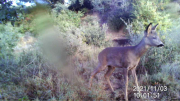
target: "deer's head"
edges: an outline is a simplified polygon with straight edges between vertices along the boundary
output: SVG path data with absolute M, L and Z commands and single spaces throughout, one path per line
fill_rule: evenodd
M 152 23 L 150 23 L 147 27 L 144 33 L 145 33 L 145 35 L 144 40 L 147 45 L 152 46 L 160 47 L 164 46 L 163 42 L 162 42 L 156 32 L 156 27 L 157 29 L 158 24 L 152 27 Z

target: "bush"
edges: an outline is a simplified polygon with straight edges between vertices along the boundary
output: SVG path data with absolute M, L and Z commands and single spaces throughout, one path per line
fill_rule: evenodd
M 100 91 L 103 91 L 99 89 L 95 92 L 87 92 L 87 87 L 83 84 L 85 84 L 85 81 L 81 78 L 80 74 L 75 70 L 79 67 L 76 67 L 75 62 L 76 58 L 74 61 L 68 61 L 68 65 L 61 65 L 61 61 L 58 61 L 58 63 L 55 63 L 51 61 L 48 60 L 52 59 L 48 57 L 48 55 L 43 52 L 39 46 L 38 50 L 36 50 L 29 52 L 23 52 L 20 56 L 15 59 L 16 58 L 7 58 L 2 60 L 0 64 L 0 82 L 1 80 L 0 89 L 0 95 L 2 95 L 3 99 L 12 100 L 36 100 L 34 99 L 43 100 L 50 100 L 54 99 L 59 100 L 74 100 L 95 99 L 106 99 L 105 93 Z M 73 65 L 73 68 L 69 67 L 69 66 Z M 99 92 L 101 92 L 100 96 L 98 91 Z M 74 57 L 69 57 L 72 58 Z M 82 58 L 84 57 L 79 57 Z
M 5 24 L 10 21 L 12 22 L 10 23 L 14 26 L 16 21 L 23 20 L 24 18 L 24 14 L 23 16 L 24 10 L 22 5 L 16 6 L 12 6 L 12 1 L 1 1 L 0 8 L 0 23 L 3 24 L 1 23 Z
M 53 18 L 54 22 L 57 24 L 61 31 L 65 32 L 66 31 L 72 28 L 73 27 L 79 27 L 80 25 L 81 19 L 79 18 L 83 16 L 83 13 L 80 12 L 76 13 L 72 11 L 68 10 L 61 10 L 61 13 L 60 14 L 56 16 L 56 14 L 54 11 Z
M 63 10 L 68 10 L 68 8 L 62 4 L 60 3 L 56 3 L 54 8 L 51 10 L 58 16 L 61 12 Z
M 148 76 L 148 82 L 150 82 L 150 85 L 161 86 L 165 86 L 167 87 L 167 91 L 162 92 L 158 92 L 160 93 L 160 99 L 167 99 L 171 100 L 173 98 L 179 98 L 180 96 L 178 93 L 180 90 L 180 84 L 179 86 L 180 80 L 179 63 L 177 62 L 173 62 L 175 63 L 168 63 L 164 65 L 161 66 L 162 70 L 163 71 L 159 72 L 156 74 Z
M 6 25 L 0 25 L 0 52 L 1 50 L 0 55 L 1 58 L 5 58 L 5 56 L 11 56 L 13 53 L 13 49 L 16 45 L 18 41 L 20 36 L 22 36 L 22 34 L 18 32 L 19 30 L 18 28 L 14 27 L 9 23 Z
M 36 6 L 28 7 L 25 9 L 23 14 L 24 18 L 23 20 L 19 20 L 15 22 L 16 27 L 19 27 L 19 31 L 20 33 L 24 33 L 29 32 L 33 34 L 33 36 L 38 36 L 39 31 L 43 30 L 50 26 L 52 26 L 53 21 L 49 14 L 51 9 L 50 8 L 49 6 L 44 4 L 40 4 L 36 3 Z
M 160 2 L 156 0 L 151 1 L 143 0 L 139 0 L 134 3 L 133 3 L 135 11 L 134 11 L 133 15 L 137 18 L 133 20 L 132 25 L 133 23 L 133 28 L 135 32 L 135 33 L 139 33 L 142 31 L 138 29 L 141 29 L 141 26 L 138 24 L 143 23 L 141 24 L 145 26 L 142 28 L 146 29 L 144 28 L 150 23 L 158 24 L 156 23 L 160 24 L 159 25 L 158 29 L 162 29 L 160 30 L 165 31 L 170 30 L 172 23 L 171 19 L 168 17 L 171 15 L 164 13 L 163 9 L 161 9 L 161 12 L 159 8 L 161 7 L 165 7 L 165 5 L 161 5 L 164 3 L 162 2 Z
M 176 2 L 172 2 L 168 4 L 164 7 L 165 12 L 171 15 L 169 16 L 174 19 L 178 19 L 180 14 L 180 5 Z
M 105 47 L 109 46 L 109 41 L 107 40 L 106 39 L 107 26 L 104 23 L 102 27 L 100 27 L 99 21 L 97 17 L 89 16 L 88 16 L 84 19 L 83 20 L 82 24 L 80 28 L 82 35 L 83 37 L 84 35 L 83 40 L 84 42 L 89 45 L 92 45 L 100 47 L 103 46 L 107 46 Z

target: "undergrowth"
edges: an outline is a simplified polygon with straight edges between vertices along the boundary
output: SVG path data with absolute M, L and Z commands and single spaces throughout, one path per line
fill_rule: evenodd
M 13 27 L 9 24 L 0 26 L 0 69 L 0 99 L 5 100 L 48 100 L 65 100 L 69 101 L 73 100 L 77 101 L 96 100 L 114 100 L 123 99 L 123 85 L 124 81 L 120 70 L 116 71 L 111 78 L 113 86 L 117 85 L 114 97 L 112 94 L 109 90 L 104 79 L 104 74 L 106 70 L 98 74 L 93 81 L 93 85 L 91 90 L 88 89 L 89 78 L 93 70 L 97 65 L 97 61 L 98 53 L 106 47 L 112 46 L 111 41 L 106 37 L 108 28 L 106 24 L 101 26 L 98 18 L 94 16 L 88 16 L 82 19 L 83 13 L 81 12 L 75 12 L 64 9 L 57 5 L 50 14 L 45 12 L 43 16 L 35 15 L 36 17 L 31 20 L 27 26 L 27 30 L 23 25 L 19 27 Z M 179 50 L 180 50 L 178 36 L 179 38 L 179 18 L 173 21 L 169 19 L 168 14 L 161 18 L 165 13 L 159 13 L 160 7 L 164 7 L 163 5 L 159 6 L 153 6 L 154 4 L 150 1 L 140 0 L 142 1 L 136 9 L 141 11 L 135 14 L 137 19 L 125 24 L 127 29 L 133 42 L 133 45 L 137 44 L 141 39 L 144 33 L 144 28 L 151 20 L 155 26 L 155 23 L 160 23 L 158 34 L 164 43 L 166 45 L 162 48 L 153 48 L 149 50 L 145 56 L 143 56 L 137 68 L 137 72 L 141 86 L 159 86 L 163 85 L 168 87 L 168 92 L 161 92 L 160 100 L 170 100 L 173 98 L 178 98 L 180 89 L 179 85 L 180 81 L 179 62 L 180 61 Z M 25 31 L 31 32 L 36 39 L 35 45 L 18 53 L 13 50 L 21 38 L 26 36 L 23 35 Z M 133 85 L 131 77 L 130 78 L 129 90 L 130 100 L 135 100 L 132 96 L 133 91 L 132 90 Z M 142 3 L 148 3 L 149 6 L 140 5 Z M 168 23 L 173 25 L 171 27 Z M 170 29 L 172 30 L 165 30 Z

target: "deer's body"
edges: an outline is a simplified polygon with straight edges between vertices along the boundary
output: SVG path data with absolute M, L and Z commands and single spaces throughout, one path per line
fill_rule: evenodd
M 138 52 L 135 51 L 140 49 L 136 49 L 139 47 L 137 46 L 130 46 L 128 47 L 110 47 L 105 49 L 101 52 L 99 54 L 98 59 L 100 64 L 104 66 L 110 66 L 120 68 L 126 68 L 131 69 L 137 65 L 140 59 L 140 55 L 142 55 Z M 141 50 L 145 52 L 147 50 Z
M 131 70 L 132 72 L 133 78 L 134 76 L 136 86 L 138 87 L 138 82 L 136 74 L 136 68 L 140 60 L 140 59 L 147 50 L 152 46 L 163 46 L 163 44 L 157 35 L 157 34 L 155 31 L 157 25 L 152 28 L 150 23 L 146 29 L 145 31 L 145 35 L 139 44 L 135 46 L 119 47 L 110 47 L 106 48 L 99 53 L 98 58 L 99 63 L 98 64 L 97 68 L 92 72 L 89 83 L 89 88 L 91 88 L 92 82 L 93 79 L 96 74 L 105 69 L 108 67 L 108 69 L 105 75 L 104 76 L 108 83 L 108 84 L 113 92 L 114 90 L 110 82 L 109 78 L 112 74 L 116 67 L 117 68 L 123 68 L 123 73 L 125 81 L 125 97 L 126 101 L 128 101 L 128 91 L 127 93 L 128 85 L 128 71 Z

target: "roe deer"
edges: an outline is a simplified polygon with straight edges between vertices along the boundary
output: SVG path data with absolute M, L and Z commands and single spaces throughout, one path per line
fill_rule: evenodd
M 128 101 L 128 91 L 127 93 L 128 85 L 128 71 L 131 70 L 133 77 L 134 77 L 136 86 L 138 87 L 138 82 L 136 74 L 136 68 L 140 60 L 140 59 L 147 50 L 152 46 L 160 47 L 164 46 L 162 42 L 158 36 L 156 32 L 156 28 L 158 24 L 153 27 L 151 22 L 147 27 L 144 33 L 144 36 L 138 45 L 134 46 L 120 47 L 109 47 L 100 52 L 98 56 L 98 60 L 99 62 L 97 67 L 92 73 L 89 82 L 89 89 L 91 88 L 92 82 L 93 79 L 96 74 L 105 69 L 108 67 L 108 69 L 105 75 L 104 76 L 108 84 L 112 91 L 114 91 L 114 90 L 110 82 L 109 78 L 112 74 L 116 67 L 119 68 L 123 68 L 123 73 L 125 81 L 125 92 L 124 97 L 126 101 Z

